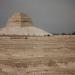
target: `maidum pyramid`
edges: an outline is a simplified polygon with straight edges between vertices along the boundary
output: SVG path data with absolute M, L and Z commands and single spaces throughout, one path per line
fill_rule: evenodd
M 9 35 L 19 35 L 32 36 L 44 36 L 53 35 L 41 29 L 34 26 L 33 26 L 31 18 L 27 15 L 23 13 L 18 13 L 14 15 L 10 18 L 9 19 L 5 28 L 3 28 L 1 32 L 0 33 L 0 34 Z
M 19 27 L 32 26 L 32 20 L 28 15 L 21 12 L 17 12 L 19 13 L 16 13 L 8 19 L 8 21 L 7 25 L 12 27 L 15 26 L 15 27 L 18 26 Z

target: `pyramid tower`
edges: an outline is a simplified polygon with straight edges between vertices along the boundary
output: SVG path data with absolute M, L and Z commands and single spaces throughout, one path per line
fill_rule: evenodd
M 23 13 L 17 13 L 10 18 L 8 20 L 6 27 L 1 30 L 3 31 L 0 31 L 0 34 L 9 35 L 19 35 L 32 36 L 44 36 L 53 35 L 37 27 L 33 26 L 32 21 L 32 19 L 27 15 Z
M 14 14 L 11 18 L 9 18 L 7 25 L 10 26 L 21 26 L 19 27 L 27 26 L 31 26 L 32 24 L 32 20 L 31 19 L 27 14 L 21 13 L 17 12 L 19 13 Z

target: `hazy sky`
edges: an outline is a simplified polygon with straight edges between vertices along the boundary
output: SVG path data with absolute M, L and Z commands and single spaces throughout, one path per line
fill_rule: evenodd
M 9 17 L 15 13 L 16 12 L 23 12 L 28 14 L 32 17 L 33 23 L 34 25 L 43 29 L 51 33 L 55 33 L 66 32 L 66 33 L 75 31 L 75 0 L 0 0 L 0 26 L 5 26 L 6 22 L 7 22 L 8 18 Z

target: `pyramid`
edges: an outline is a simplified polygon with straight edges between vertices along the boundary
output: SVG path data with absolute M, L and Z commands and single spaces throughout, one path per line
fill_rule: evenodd
M 27 14 L 21 13 L 16 13 L 16 14 L 9 18 L 7 23 L 6 27 L 3 28 L 0 32 L 1 36 L 2 34 L 5 35 L 19 35 L 32 36 L 44 36 L 53 35 L 37 27 L 33 26 L 32 21 L 32 20 Z
M 32 24 L 32 20 L 27 14 L 21 13 L 20 14 L 19 12 L 15 14 L 10 18 L 8 20 L 7 26 L 22 26 L 20 27 L 27 26 L 31 26 Z

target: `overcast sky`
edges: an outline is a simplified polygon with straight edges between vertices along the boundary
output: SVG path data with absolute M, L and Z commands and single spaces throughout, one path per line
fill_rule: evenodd
M 28 14 L 32 17 L 33 23 L 34 25 L 43 29 L 51 33 L 59 33 L 64 32 L 69 33 L 75 31 L 75 0 L 0 0 L 0 24 L 1 28 L 3 25 L 4 27 L 6 23 L 8 19 L 8 18 L 16 12 L 23 12 Z

